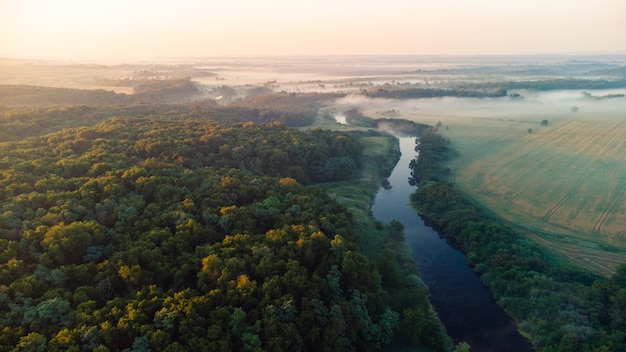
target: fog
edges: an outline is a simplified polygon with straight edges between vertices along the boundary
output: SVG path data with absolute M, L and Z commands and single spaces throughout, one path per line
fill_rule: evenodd
M 344 111 L 356 108 L 369 117 L 403 118 L 429 123 L 451 118 L 513 119 L 517 120 L 553 118 L 575 114 L 624 113 L 626 109 L 626 99 L 622 97 L 607 98 L 611 95 L 626 94 L 626 89 L 594 90 L 554 90 L 550 91 L 510 90 L 509 95 L 519 94 L 519 98 L 512 97 L 486 98 L 462 98 L 450 97 L 397 100 L 391 99 L 369 98 L 357 93 L 372 89 L 439 88 L 469 89 L 515 81 L 533 82 L 533 75 L 541 74 L 541 82 L 564 78 L 580 81 L 599 82 L 598 75 L 607 81 L 621 81 L 626 67 L 626 55 L 609 55 L 605 56 L 590 56 L 454 57 L 404 56 L 322 57 L 235 59 L 203 59 L 182 61 L 178 65 L 170 61 L 152 61 L 127 64 L 6 60 L 0 60 L 0 68 L 7 74 L 0 76 L 0 84 L 23 84 L 83 89 L 102 89 L 131 94 L 134 87 L 123 84 L 103 86 L 101 82 L 117 83 L 147 69 L 162 77 L 189 77 L 204 92 L 211 92 L 226 85 L 239 93 L 234 98 L 243 98 L 249 90 L 255 87 L 263 87 L 269 91 L 295 93 L 312 92 L 348 94 L 343 98 L 337 99 L 327 110 L 345 124 Z M 206 98 L 213 99 L 221 94 L 210 93 Z M 511 73 L 517 74 L 513 81 L 508 77 Z M 219 104 L 227 104 L 229 99 L 222 99 Z
M 537 117 L 543 119 L 553 117 L 571 116 L 575 114 L 593 114 L 616 113 L 626 115 L 626 98 L 622 97 L 607 98 L 606 95 L 626 94 L 626 90 L 587 90 L 591 97 L 584 95 L 582 90 L 559 90 L 542 92 L 530 91 L 522 91 L 508 92 L 520 94 L 521 98 L 506 97 L 496 98 L 463 98 L 451 97 L 398 100 L 394 99 L 369 98 L 362 95 L 349 95 L 335 101 L 333 107 L 340 118 L 341 112 L 351 109 L 358 109 L 367 116 L 374 117 L 397 117 L 419 121 L 423 120 L 428 121 L 433 118 L 442 119 L 447 117 L 492 118 L 512 119 Z M 394 110 L 397 116 L 389 116 L 388 112 Z

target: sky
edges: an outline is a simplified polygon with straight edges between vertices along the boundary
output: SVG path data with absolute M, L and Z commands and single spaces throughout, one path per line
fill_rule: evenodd
M 117 58 L 271 56 L 340 55 L 508 55 L 606 53 L 626 53 L 626 0 L 339 0 L 300 1 L 296 0 L 175 0 L 0 0 L 0 57 Z

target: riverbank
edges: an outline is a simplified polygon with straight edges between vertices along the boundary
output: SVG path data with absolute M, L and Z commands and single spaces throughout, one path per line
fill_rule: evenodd
M 508 316 L 494 301 L 490 293 L 473 271 L 462 252 L 454 248 L 418 215 L 409 202 L 409 196 L 416 189 L 408 183 L 410 172 L 409 165 L 416 155 L 414 138 L 400 138 L 402 156 L 388 180 L 390 188 L 381 188 L 378 192 L 372 208 L 373 215 L 382 222 L 397 220 L 404 225 L 405 244 L 410 248 L 412 255 L 420 270 L 420 277 L 427 286 L 430 294 L 429 300 L 455 343 L 468 342 L 473 351 L 504 351 L 519 352 L 532 350 L 530 343 L 520 336 Z
M 360 140 L 363 146 L 363 164 L 360 171 L 361 173 L 359 179 L 342 182 L 327 183 L 321 185 L 331 196 L 346 206 L 354 216 L 354 224 L 359 244 L 364 252 L 370 257 L 375 257 L 384 245 L 386 237 L 384 225 L 375 220 L 371 215 L 371 207 L 372 201 L 380 186 L 380 181 L 389 176 L 400 158 L 400 152 L 398 139 L 392 135 L 382 134 L 374 136 L 362 137 Z
M 626 267 L 622 266 L 610 280 L 594 276 L 578 267 L 560 265 L 550 260 L 542 248 L 524 238 L 502 222 L 488 217 L 469 201 L 461 192 L 448 182 L 445 173 L 445 159 L 448 152 L 447 145 L 439 135 L 433 135 L 435 145 L 446 147 L 429 149 L 429 145 L 422 138 L 420 157 L 412 166 L 414 179 L 420 186 L 411 197 L 412 203 L 420 213 L 432 220 L 441 230 L 442 234 L 454 240 L 466 255 L 469 262 L 502 308 L 516 321 L 520 330 L 529 336 L 537 350 L 561 351 L 572 350 L 624 350 L 626 346 L 623 330 L 626 326 L 623 316 L 626 311 Z M 426 153 L 435 153 L 433 159 L 422 158 L 422 150 Z
M 394 351 L 426 351 L 445 350 L 449 351 L 453 349 L 452 339 L 448 336 L 444 327 L 428 300 L 429 291 L 419 276 L 419 272 L 410 248 L 403 242 L 402 227 L 397 224 L 385 224 L 373 217 L 371 209 L 372 201 L 379 189 L 381 180 L 390 175 L 400 158 L 399 139 L 390 135 L 363 137 L 364 157 L 361 178 L 354 181 L 331 183 L 321 185 L 331 196 L 346 206 L 353 215 L 352 221 L 354 226 L 358 244 L 361 249 L 377 267 L 381 275 L 383 286 L 389 295 L 387 301 L 403 312 L 401 328 L 389 350 Z

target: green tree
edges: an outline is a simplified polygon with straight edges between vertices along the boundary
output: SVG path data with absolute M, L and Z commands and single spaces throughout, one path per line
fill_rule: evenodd
M 23 352 L 21 351 L 30 352 L 42 352 L 46 350 L 47 342 L 45 336 L 42 335 L 36 332 L 32 332 L 27 335 L 22 337 L 21 337 L 19 342 L 16 347 L 11 352 Z
M 83 261 L 83 257 L 87 254 L 87 248 L 93 245 L 101 244 L 104 239 L 104 232 L 102 227 L 94 221 L 79 221 L 68 224 L 63 223 L 51 227 L 45 234 L 41 243 L 43 247 L 58 264 L 62 264 L 79 263 Z

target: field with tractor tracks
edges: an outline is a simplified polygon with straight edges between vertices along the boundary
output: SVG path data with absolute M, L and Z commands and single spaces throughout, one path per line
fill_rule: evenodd
M 626 262 L 626 117 L 623 113 L 572 113 L 551 118 L 546 126 L 535 124 L 530 131 L 524 127 L 528 124 L 519 120 L 486 119 L 482 120 L 468 119 L 455 121 L 443 132 L 459 155 L 451 161 L 452 179 L 466 194 L 483 207 L 520 228 L 527 236 L 576 263 L 604 276 L 609 276 L 620 263 Z

